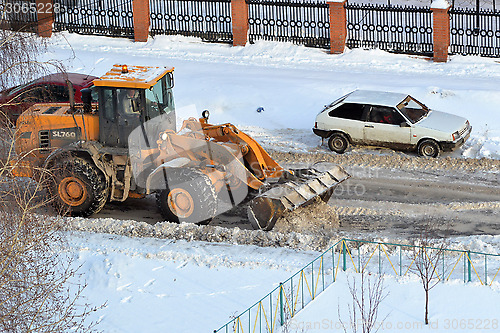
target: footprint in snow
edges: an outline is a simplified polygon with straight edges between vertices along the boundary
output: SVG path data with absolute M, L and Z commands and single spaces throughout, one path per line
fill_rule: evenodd
M 132 298 L 132 296 L 127 296 L 129 297 L 126 297 L 120 300 L 122 301 L 119 302 L 124 303 L 129 303 Z
M 117 291 L 121 291 L 127 288 L 133 284 L 131 283 L 121 286 L 117 287 L 116 289 Z
M 189 263 L 187 261 L 177 267 L 175 268 L 179 269 L 184 267 Z
M 145 282 L 144 287 L 148 287 L 152 285 L 155 281 L 155 279 L 153 279 L 149 280 L 146 284 Z

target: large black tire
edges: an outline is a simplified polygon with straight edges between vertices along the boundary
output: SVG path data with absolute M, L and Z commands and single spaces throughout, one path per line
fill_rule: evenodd
M 328 147 L 333 151 L 339 154 L 343 154 L 349 146 L 349 142 L 346 136 L 342 133 L 335 133 L 330 136 L 330 137 L 328 141 Z
M 421 156 L 429 158 L 434 158 L 438 157 L 440 152 L 440 148 L 437 142 L 433 140 L 429 139 L 425 140 L 423 140 L 418 146 L 418 154 Z
M 79 157 L 70 156 L 58 161 L 50 170 L 50 176 L 48 180 L 47 189 L 51 201 L 55 207 L 62 214 L 68 214 L 72 216 L 81 216 L 86 217 L 98 212 L 104 207 L 108 196 L 108 188 L 105 177 L 99 169 L 91 162 Z
M 209 177 L 200 171 L 188 168 L 172 169 L 166 172 L 168 181 L 167 188 L 157 193 L 157 204 L 163 217 L 168 221 L 177 223 L 184 222 L 203 224 L 208 224 L 216 214 L 217 208 L 217 195 Z

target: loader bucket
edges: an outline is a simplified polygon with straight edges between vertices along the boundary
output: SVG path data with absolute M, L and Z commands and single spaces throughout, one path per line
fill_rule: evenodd
M 324 171 L 319 171 L 315 169 L 306 169 L 298 170 L 292 180 L 284 180 L 265 192 L 259 195 L 251 201 L 247 211 L 248 217 L 254 229 L 268 231 L 272 229 L 279 218 L 287 211 L 292 211 L 310 202 L 319 197 L 326 202 L 329 200 L 336 186 L 351 176 L 340 166 L 334 166 Z

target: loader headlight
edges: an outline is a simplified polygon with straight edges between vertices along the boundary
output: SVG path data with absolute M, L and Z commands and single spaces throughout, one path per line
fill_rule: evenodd
M 167 133 L 166 133 L 162 133 L 161 135 L 161 139 L 165 141 L 166 139 L 167 141 L 168 135 Z

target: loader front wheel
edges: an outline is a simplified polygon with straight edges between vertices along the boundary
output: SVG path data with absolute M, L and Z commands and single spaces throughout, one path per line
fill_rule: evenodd
M 217 196 L 214 188 L 208 176 L 201 172 L 193 169 L 178 169 L 176 170 L 168 171 L 168 180 L 167 188 L 157 194 L 157 204 L 163 217 L 168 221 L 177 223 L 184 222 L 203 224 L 208 224 L 215 215 L 217 208 Z
M 67 157 L 51 169 L 50 178 L 47 185 L 47 189 L 53 204 L 62 214 L 68 214 L 72 216 L 81 216 L 86 217 L 98 212 L 103 208 L 106 202 L 108 194 L 106 181 L 104 175 L 90 162 L 82 158 L 76 157 Z

